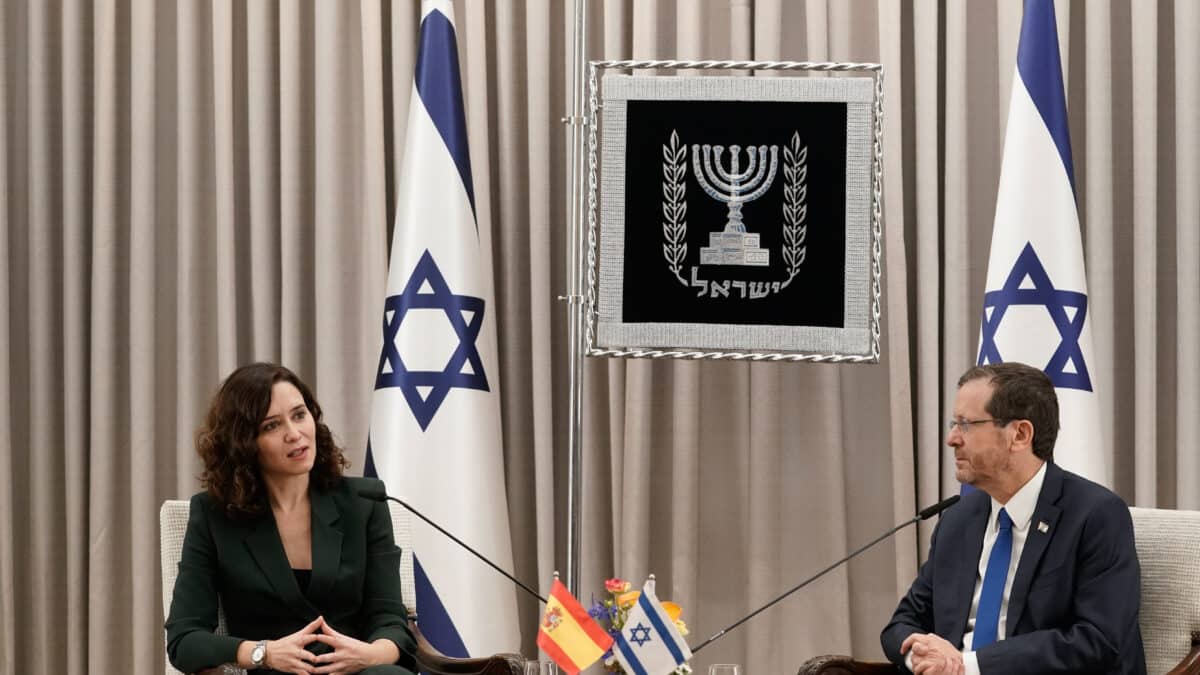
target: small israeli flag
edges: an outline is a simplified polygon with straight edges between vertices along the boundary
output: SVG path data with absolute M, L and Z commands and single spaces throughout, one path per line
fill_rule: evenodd
M 1105 485 L 1111 484 L 1102 434 L 1091 327 L 1080 227 L 1075 199 L 1073 168 L 1053 0 L 1026 0 L 1007 127 L 983 307 L 978 365 L 1016 360 L 1043 369 L 1053 382 L 1059 398 L 1061 427 L 1054 453 L 1056 464 Z
M 657 598 L 655 592 L 655 582 L 652 577 L 645 584 L 636 604 L 629 610 L 620 635 L 616 637 L 613 649 L 614 655 L 629 675 L 667 675 L 688 661 L 692 655 L 691 651 L 671 619 Z

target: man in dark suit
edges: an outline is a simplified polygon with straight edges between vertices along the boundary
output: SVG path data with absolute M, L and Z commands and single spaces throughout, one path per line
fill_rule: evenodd
M 1140 599 L 1139 572 L 1131 519 L 1126 505 L 1112 491 L 1053 465 L 1053 449 L 1059 426 L 1057 398 L 1052 384 L 1043 372 L 1020 363 L 1005 363 L 972 368 L 961 376 L 947 443 L 955 452 L 956 479 L 977 488 L 943 514 L 932 538 L 929 557 L 880 636 L 887 658 L 921 675 L 947 673 L 1096 673 L 1145 674 L 1145 663 L 1138 621 Z

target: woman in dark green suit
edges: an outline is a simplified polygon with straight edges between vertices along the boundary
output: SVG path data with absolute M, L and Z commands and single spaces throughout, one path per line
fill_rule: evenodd
M 400 551 L 394 544 L 387 505 L 358 497 L 359 489 L 383 487 L 377 481 L 342 476 L 348 463 L 321 419 L 322 412 L 310 389 L 291 371 L 275 364 L 257 363 L 239 368 L 226 379 L 213 401 L 196 445 L 204 466 L 201 480 L 207 490 L 193 497 L 171 608 L 166 624 L 169 661 L 182 672 L 206 671 L 227 663 L 270 672 L 412 674 L 415 646 L 401 599 L 399 573 Z M 229 635 L 216 635 L 218 597 L 226 615 Z

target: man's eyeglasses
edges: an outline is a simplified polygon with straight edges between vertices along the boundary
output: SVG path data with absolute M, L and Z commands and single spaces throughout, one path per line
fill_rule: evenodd
M 966 434 L 973 425 L 976 425 L 991 422 L 1001 426 L 1005 425 L 1012 420 L 1008 420 L 997 418 L 988 418 L 984 419 L 971 420 L 959 419 L 951 419 L 948 423 L 948 430 L 952 431 L 957 427 L 962 434 Z

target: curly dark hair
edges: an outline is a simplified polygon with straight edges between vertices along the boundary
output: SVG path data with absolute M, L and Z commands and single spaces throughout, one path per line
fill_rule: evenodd
M 331 431 L 322 421 L 322 410 L 309 387 L 294 373 L 281 365 L 259 362 L 240 367 L 228 376 L 213 399 L 204 425 L 197 434 L 196 447 L 204 466 L 200 479 L 208 493 L 230 518 L 241 519 L 259 516 L 267 511 L 267 498 L 258 458 L 259 427 L 270 407 L 273 386 L 279 382 L 288 382 L 299 390 L 315 424 L 316 455 L 310 477 L 311 488 L 327 490 L 339 481 L 350 464 L 334 441 Z
M 958 382 L 960 388 L 969 381 L 980 379 L 986 380 L 994 387 L 992 396 L 984 409 L 996 420 L 1029 420 L 1034 428 L 1033 454 L 1044 461 L 1053 462 L 1053 451 L 1060 427 L 1058 399 L 1053 383 L 1043 371 L 1020 362 L 1005 362 L 972 367 L 961 376 Z

